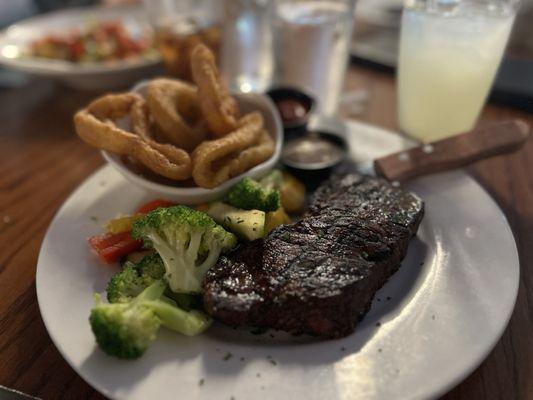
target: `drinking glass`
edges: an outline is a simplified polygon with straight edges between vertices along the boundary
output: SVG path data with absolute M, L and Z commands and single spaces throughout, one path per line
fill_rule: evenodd
M 271 85 L 274 71 L 274 57 L 272 24 L 273 4 L 271 0 L 223 0 L 224 9 L 221 57 L 221 72 L 232 90 L 246 92 L 263 92 Z
M 472 129 L 486 99 L 500 63 L 514 20 L 518 1 L 505 0 L 407 0 L 402 14 L 398 79 L 399 126 L 407 135 L 425 142 L 437 140 Z
M 218 0 L 144 0 L 145 9 L 149 19 L 154 28 L 156 43 L 161 54 L 167 73 L 178 78 L 191 81 L 192 77 L 190 66 L 190 52 L 196 44 L 203 43 L 213 50 L 216 55 L 218 54 L 221 33 Z
M 275 30 L 277 37 L 277 79 L 279 83 L 304 88 L 316 97 L 318 113 L 327 116 L 334 116 L 337 112 L 340 96 L 343 86 L 348 62 L 349 46 L 351 40 L 354 15 L 355 0 L 276 0 Z

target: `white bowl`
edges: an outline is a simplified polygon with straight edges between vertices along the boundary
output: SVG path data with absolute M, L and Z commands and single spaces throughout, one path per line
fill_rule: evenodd
M 283 132 L 281 120 L 274 104 L 268 96 L 257 94 L 233 93 L 243 114 L 252 111 L 260 111 L 264 117 L 265 127 L 275 142 L 275 150 L 273 155 L 267 160 L 240 175 L 235 177 L 212 189 L 207 189 L 199 187 L 179 187 L 166 185 L 149 180 L 128 168 L 121 159 L 121 157 L 106 151 L 102 151 L 103 157 L 127 179 L 134 184 L 141 187 L 154 197 L 159 197 L 177 202 L 181 204 L 197 204 L 212 201 L 223 196 L 233 185 L 245 177 L 258 179 L 264 176 L 276 165 L 280 158 L 283 140 Z M 149 81 L 143 81 L 135 86 L 131 91 L 144 95 Z
M 152 59 L 137 58 L 129 60 L 118 60 L 111 63 L 91 63 L 83 64 L 51 59 L 26 57 L 22 56 L 28 49 L 30 42 L 52 33 L 61 34 L 87 25 L 88 21 L 121 21 L 130 34 L 135 35 L 150 27 L 143 8 L 135 6 L 107 7 L 97 6 L 95 7 L 71 8 L 30 18 L 13 24 L 0 32 L 0 63 L 12 69 L 38 76 L 56 79 L 74 88 L 96 90 L 126 87 L 139 80 L 158 72 L 162 64 L 159 56 Z

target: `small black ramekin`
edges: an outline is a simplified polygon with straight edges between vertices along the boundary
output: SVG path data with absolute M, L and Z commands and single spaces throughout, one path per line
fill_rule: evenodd
M 282 150 L 281 161 L 287 170 L 289 172 L 305 183 L 308 189 L 315 189 L 321 182 L 329 177 L 334 169 L 346 159 L 348 152 L 348 146 L 346 140 L 338 134 L 322 131 L 313 131 L 302 134 L 296 137 L 288 138 L 284 147 L 293 140 L 299 140 L 309 135 L 317 136 L 322 139 L 329 141 L 339 147 L 342 151 L 342 157 L 335 160 L 320 164 L 315 163 L 307 164 L 304 162 L 295 162 L 287 158 Z
M 315 105 L 316 103 L 314 99 L 311 95 L 300 89 L 294 87 L 284 86 L 279 86 L 271 89 L 266 93 L 273 101 L 275 104 L 279 101 L 289 99 L 300 101 L 306 110 L 306 114 L 302 117 L 292 121 L 282 121 L 285 135 L 285 138 L 289 138 L 306 132 L 309 119 L 315 109 Z

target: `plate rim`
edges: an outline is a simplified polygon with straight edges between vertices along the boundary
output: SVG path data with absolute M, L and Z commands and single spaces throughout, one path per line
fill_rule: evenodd
M 457 386 L 472 374 L 487 358 L 494 349 L 502 337 L 508 327 L 511 318 L 515 309 L 519 291 L 521 266 L 520 261 L 516 238 L 512 227 L 506 214 L 494 198 L 480 182 L 463 168 L 458 170 L 473 184 L 478 187 L 492 204 L 499 212 L 505 223 L 505 227 L 512 240 L 513 248 L 513 255 L 516 260 L 517 272 L 517 278 L 513 290 L 514 294 L 512 304 L 506 315 L 505 322 L 498 331 L 497 335 L 494 336 L 491 344 L 479 355 L 478 359 L 472 362 L 469 368 L 466 368 L 462 374 L 458 374 L 455 380 L 450 381 L 449 384 L 444 386 L 439 390 L 432 394 L 432 398 L 439 398 L 444 395 Z

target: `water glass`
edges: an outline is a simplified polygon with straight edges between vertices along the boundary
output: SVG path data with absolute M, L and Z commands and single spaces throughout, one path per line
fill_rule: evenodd
M 515 17 L 517 1 L 509 0 L 410 0 L 406 2 L 402 17 L 398 77 L 399 124 L 402 130 L 408 135 L 425 142 L 429 142 L 470 130 L 474 125 L 486 99 L 500 63 L 511 29 Z
M 272 82 L 274 70 L 274 59 L 272 19 L 273 13 L 273 4 L 271 0 L 223 0 L 223 35 L 221 54 L 221 72 L 233 91 L 253 92 L 262 92 L 268 89 Z
M 276 0 L 275 30 L 277 38 L 276 48 L 277 54 L 277 81 L 281 84 L 300 87 L 305 89 L 316 97 L 318 113 L 327 116 L 334 116 L 337 112 L 341 93 L 347 68 L 354 16 L 355 0 Z

